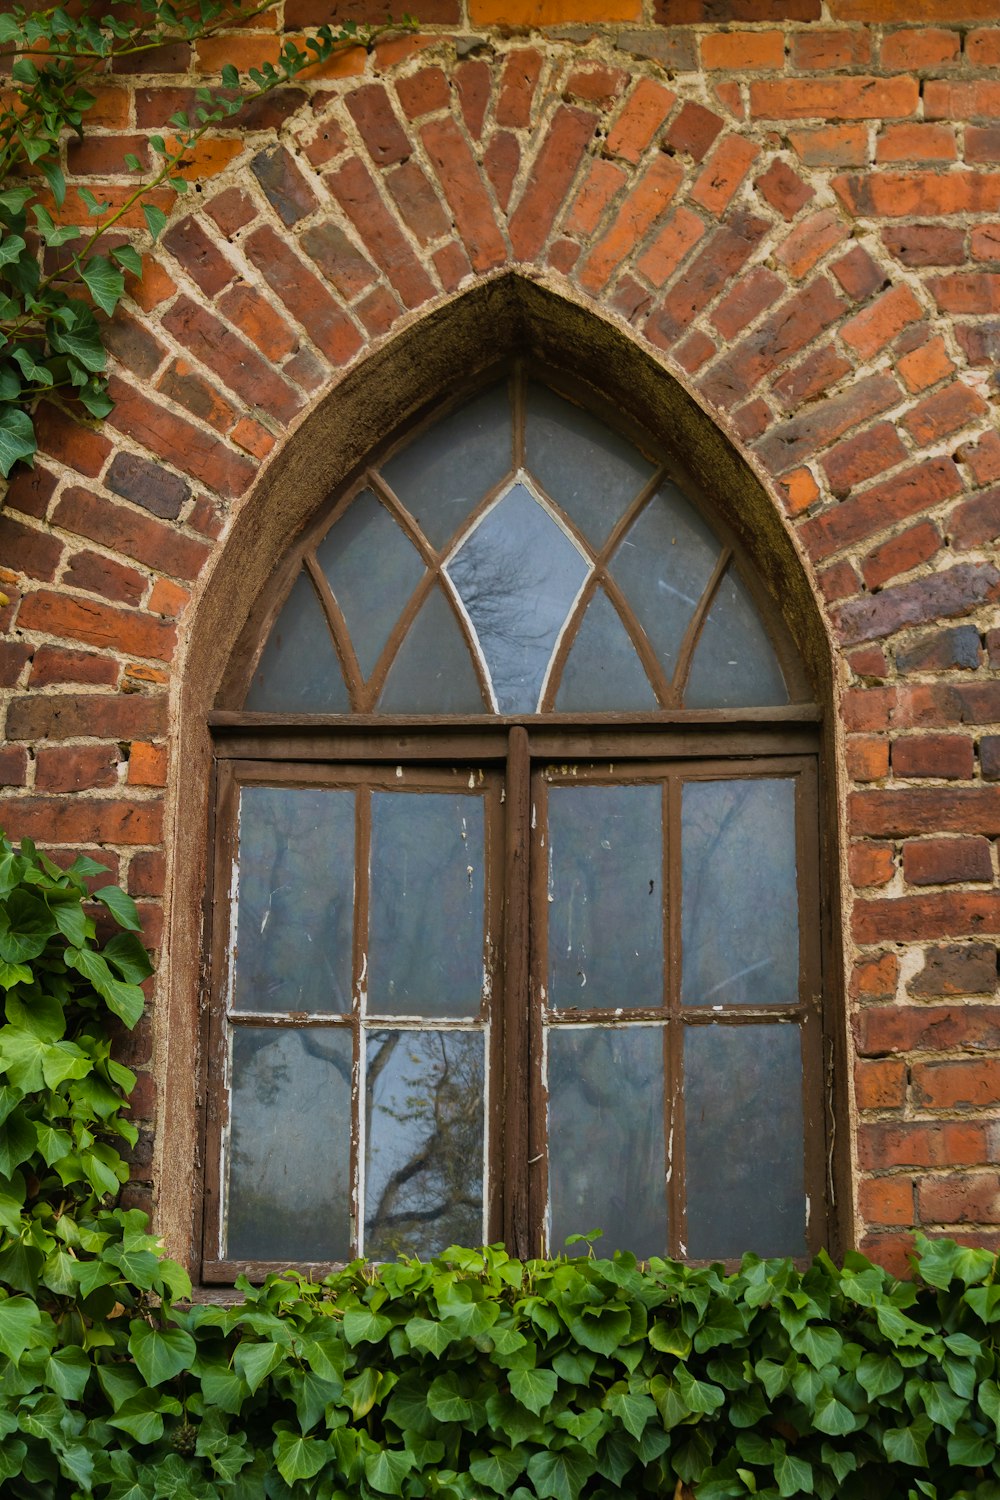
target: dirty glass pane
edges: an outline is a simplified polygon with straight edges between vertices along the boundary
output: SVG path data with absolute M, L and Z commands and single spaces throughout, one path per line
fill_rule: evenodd
M 691 781 L 682 787 L 682 1002 L 696 1005 L 794 1004 L 798 1001 L 799 953 L 796 870 L 794 781 L 788 778 L 763 780 Z
M 245 702 L 247 710 L 264 712 L 345 713 L 350 711 L 348 692 L 326 619 L 312 583 L 304 571 L 298 577 L 272 628 L 257 665 Z
M 801 1045 L 798 1025 L 711 1026 L 687 1027 L 684 1052 L 687 1215 L 687 1254 L 696 1259 L 735 1258 L 748 1251 L 764 1256 L 791 1256 L 804 1254 L 806 1221 L 804 1185 Z
M 557 1008 L 608 1008 L 657 1007 L 663 1004 L 662 798 L 659 786 L 550 786 L 548 790 L 549 868 L 548 914 L 549 1004 Z
M 588 413 L 541 386 L 529 385 L 526 403 L 526 467 L 535 475 L 548 495 L 557 502 L 597 550 L 627 507 L 651 477 L 655 468 L 630 443 Z
M 597 1253 L 608 1256 L 616 1249 L 630 1250 L 641 1258 L 667 1253 L 666 1170 L 663 1125 L 663 1029 L 658 1026 L 629 1025 L 610 1029 L 591 1027 L 556 1027 L 548 1029 L 548 1115 L 551 1254 L 562 1253 L 567 1235 L 603 1229 Z
M 614 607 L 601 589 L 591 599 L 564 667 L 555 705 L 557 711 L 606 711 L 621 710 L 654 711 L 657 706 L 657 700 L 635 648 Z
M 486 711 L 470 653 L 454 612 L 439 589 L 435 587 L 428 595 L 409 630 L 389 671 L 378 705 L 379 711 L 387 713 L 476 714 Z
M 351 1007 L 352 943 L 354 884 L 354 793 L 342 790 L 256 786 L 241 788 L 240 799 L 238 914 L 233 1003 L 236 1010 L 255 1012 L 348 1012 Z
M 441 549 L 488 491 L 494 488 L 512 468 L 512 427 L 508 388 L 504 382 L 469 402 L 455 413 L 438 422 L 381 468 L 384 478 L 434 546 Z
M 226 1255 L 230 1258 L 276 1260 L 289 1263 L 314 1260 L 348 1260 L 350 1253 L 350 1169 L 352 1036 L 348 1028 L 267 1028 L 251 1026 L 234 1028 L 232 1063 L 232 1126 L 228 1178 Z
M 476 631 L 489 671 L 501 713 L 534 712 L 537 708 L 546 669 L 573 602 L 587 574 L 588 565 L 569 537 L 521 483 L 514 485 L 475 528 L 448 564 L 448 571 Z
M 371 491 L 360 492 L 317 549 L 317 558 L 331 586 L 347 625 L 364 679 L 369 677 L 403 608 L 426 569 L 416 549 Z
M 611 570 L 662 662 L 668 679 L 673 676 L 683 635 L 713 571 L 720 552 L 719 542 L 675 485 L 665 484 L 631 527 L 614 554 Z
M 374 792 L 372 798 L 372 833 L 367 1007 L 370 1014 L 470 1017 L 479 1013 L 484 977 L 484 871 L 485 849 L 484 804 L 482 796 L 433 793 Z
M 684 694 L 684 707 L 692 708 L 750 707 L 780 705 L 788 702 L 788 693 L 775 653 L 755 605 L 731 565 L 722 580 L 703 623 Z
M 386 1030 L 367 1033 L 366 1099 L 365 1255 L 372 1259 L 390 1259 L 401 1252 L 428 1257 L 455 1243 L 476 1247 L 484 1242 L 485 1037 L 483 1032 Z

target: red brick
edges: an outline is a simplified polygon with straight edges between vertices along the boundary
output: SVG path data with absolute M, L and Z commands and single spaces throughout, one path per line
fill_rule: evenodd
M 887 119 L 911 116 L 916 113 L 920 98 L 918 81 L 907 77 L 880 79 L 869 76 L 842 77 L 757 81 L 749 83 L 751 118 L 776 120 L 814 118 L 830 121 L 837 120 Z
M 144 614 L 115 608 L 86 599 L 41 590 L 24 596 L 18 616 L 19 627 L 100 647 L 122 650 L 141 657 L 169 660 L 173 651 L 176 635 L 174 627 Z
M 756 143 L 735 135 L 727 137 L 714 149 L 703 170 L 690 191 L 690 198 L 715 216 L 720 216 L 728 205 L 749 171 L 760 150 Z
M 509 232 L 512 247 L 517 258 L 529 260 L 539 253 L 552 228 L 557 213 L 564 201 L 595 128 L 596 120 L 592 114 L 572 106 L 561 106 L 556 112 L 538 153 L 522 196 L 509 222 Z M 501 260 L 506 252 L 500 251 Z
M 6 515 L 0 515 L 0 552 L 5 566 L 38 581 L 51 581 L 54 577 L 64 550 L 62 541 L 45 530 L 26 525 Z
M 26 750 L 20 747 L 8 746 L 0 748 L 0 786 L 11 787 L 22 786 L 26 783 L 28 761 Z
M 957 1049 L 964 1051 L 995 1051 L 1000 1049 L 1000 1007 L 993 1005 L 932 1006 L 907 1004 L 869 1007 L 856 1017 L 853 1024 L 857 1048 L 864 1056 L 919 1051 L 940 1052 Z M 995 978 L 996 965 L 994 953 L 993 970 Z
M 74 487 L 65 491 L 56 505 L 53 518 L 54 524 L 174 577 L 187 580 L 197 576 L 209 553 L 208 545 L 118 503 L 101 500 L 82 488 Z
M 687 154 L 696 162 L 702 161 L 713 144 L 724 123 L 718 115 L 699 104 L 687 102 L 682 107 L 666 135 L 666 141 L 673 150 Z
M 701 387 L 711 401 L 726 408 L 747 395 L 755 384 L 814 339 L 841 315 L 843 304 L 828 280 L 820 279 L 787 299 L 736 346 L 730 352 L 726 359 L 718 363 Z
M 136 851 L 129 862 L 127 892 L 135 898 L 158 898 L 164 894 L 166 882 L 165 859 L 162 851 Z
M 879 352 L 909 324 L 920 320 L 924 312 L 909 286 L 898 286 L 887 291 L 870 306 L 857 314 L 841 327 L 841 338 L 863 360 L 869 359 Z
M 892 749 L 892 763 L 894 776 L 906 778 L 972 779 L 974 765 L 973 741 L 964 735 L 934 734 L 902 737 L 894 741 Z
M 976 671 L 981 661 L 981 645 L 978 629 L 972 624 L 952 627 L 923 634 L 895 653 L 898 673 L 919 673 L 958 670 Z
M 346 105 L 375 164 L 382 167 L 405 161 L 411 154 L 411 145 L 394 112 L 386 89 L 380 84 L 370 84 L 351 90 L 346 97 Z
M 234 280 L 236 273 L 234 265 L 207 233 L 202 220 L 193 216 L 187 216 L 169 227 L 163 238 L 163 244 L 208 297 L 214 297 Z
M 55 475 L 36 461 L 35 466 L 29 469 L 20 465 L 9 480 L 4 502 L 4 510 L 15 510 L 23 514 L 40 519 L 46 515 L 49 503 L 58 485 L 58 481 Z
M 863 999 L 867 1001 L 892 998 L 897 990 L 899 964 L 895 953 L 883 953 L 872 957 L 865 957 L 855 961 L 850 979 L 849 992 L 852 999 Z
M 719 303 L 711 317 L 711 321 L 725 340 L 731 340 L 749 324 L 774 303 L 784 290 L 784 283 L 772 272 L 763 267 L 756 267 L 747 276 L 736 282 L 731 292 Z
M 904 461 L 908 455 L 892 423 L 881 422 L 863 433 L 848 439 L 831 449 L 822 462 L 834 496 L 843 496 L 865 481 Z
M 871 41 L 868 32 L 861 30 L 811 28 L 794 35 L 792 43 L 792 65 L 798 70 L 832 71 L 864 66 L 871 61 Z
M 910 1178 L 895 1176 L 863 1179 L 860 1184 L 858 1206 L 861 1217 L 870 1224 L 894 1226 L 909 1226 L 915 1222 L 913 1191 L 913 1182 Z
M 433 295 L 433 286 L 399 227 L 386 208 L 368 171 L 358 159 L 352 158 L 336 171 L 326 174 L 324 180 L 351 221 L 375 261 L 387 275 L 407 307 L 416 307 Z M 265 250 L 262 244 L 256 260 L 266 276 Z M 264 232 L 260 230 L 249 243 L 254 246 Z M 443 122 L 425 127 L 425 133 L 439 128 Z M 312 332 L 312 322 L 296 313 Z M 283 300 L 295 311 L 286 294 Z M 355 352 L 356 342 L 350 352 Z
M 749 71 L 782 69 L 785 61 L 785 38 L 780 30 L 762 31 L 728 30 L 711 32 L 702 36 L 700 45 L 702 66 L 707 69 L 732 71 L 744 75 Z
M 33 657 L 33 647 L 27 643 L 19 641 L 0 641 L 0 687 L 12 687 L 17 683 L 27 662 Z
M 627 180 L 625 169 L 601 157 L 590 162 L 583 180 L 564 222 L 566 232 L 587 238 L 594 234 L 609 204 Z
M 242 399 L 248 406 L 261 408 L 287 424 L 302 406 L 302 396 L 255 351 L 235 337 L 231 328 L 185 297 L 180 297 L 164 317 L 164 325 L 191 355 L 213 372 L 223 385 Z
M 314 343 L 336 364 L 343 364 L 361 348 L 361 337 L 353 323 L 331 298 L 323 284 L 294 252 L 286 241 L 268 225 L 253 233 L 245 242 L 246 253 L 283 304 L 308 332 Z M 349 196 L 348 186 L 342 182 L 345 197 L 355 211 L 360 211 L 359 204 Z
M 119 671 L 118 663 L 112 659 L 83 651 L 44 645 L 36 648 L 33 655 L 30 679 L 32 686 L 41 687 L 59 683 L 80 683 L 109 686 L 117 682 Z
M 840 176 L 833 179 L 834 190 L 851 213 L 866 217 L 933 217 L 952 214 L 993 212 L 1000 208 L 1000 173 L 991 174 L 965 170 L 942 173 L 931 171 L 897 171 L 885 170 L 864 176 Z
M 498 204 L 503 213 L 507 212 L 514 183 L 520 163 L 520 145 L 515 135 L 505 131 L 498 131 L 492 136 L 483 156 L 483 164 L 495 192 Z
M 962 444 L 955 454 L 959 462 L 969 466 L 978 484 L 984 485 L 1000 479 L 1000 432 L 992 431 L 974 441 Z
M 97 432 L 76 422 L 68 415 L 48 402 L 41 401 L 34 414 L 35 432 L 39 448 L 42 453 L 64 464 L 82 476 L 95 477 L 101 472 L 113 451 L 113 444 L 103 432 Z
M 102 595 L 114 601 L 135 605 L 140 602 L 147 586 L 147 578 L 135 569 L 88 550 L 74 554 L 66 571 L 64 581 L 73 587 Z
M 969 124 L 965 130 L 965 158 L 968 163 L 1000 163 L 1000 126 L 977 127 Z
M 909 391 L 915 394 L 936 384 L 954 371 L 955 367 L 947 352 L 943 339 L 939 336 L 909 352 L 897 360 L 897 367 Z
M 848 231 L 840 216 L 831 210 L 825 209 L 817 212 L 799 223 L 785 239 L 775 252 L 775 258 L 797 281 L 805 276 L 830 251 L 843 241 Z
M 918 1181 L 917 1188 L 921 1223 L 934 1222 L 952 1224 L 982 1223 L 995 1224 L 1000 1216 L 1000 1176 L 995 1172 L 957 1174 L 949 1177 L 931 1177 Z
M 717 228 L 647 325 L 647 335 L 654 343 L 664 348 L 674 341 L 742 267 L 769 226 L 764 220 L 743 213 L 733 214 L 730 222 Z M 680 209 L 675 219 L 680 221 Z
M 725 0 L 722 5 L 719 0 L 656 0 L 654 7 L 654 20 L 661 25 L 675 25 L 693 23 L 714 23 L 732 20 L 743 22 L 772 22 L 814 20 L 820 17 L 820 0 Z
M 851 672 L 858 678 L 885 679 L 889 674 L 889 665 L 885 650 L 878 644 L 864 646 L 847 654 L 846 659 Z
M 889 745 L 886 739 L 880 736 L 868 736 L 850 735 L 847 740 L 846 749 L 846 767 L 849 775 L 854 781 L 869 782 L 881 779 L 888 775 L 889 767 Z
M 147 449 L 224 496 L 233 497 L 246 491 L 256 476 L 256 468 L 241 456 L 228 451 L 215 435 L 210 435 L 146 397 L 116 377 L 112 377 L 108 391 L 115 405 L 108 423 L 140 442 Z
M 957 265 L 965 262 L 965 231 L 960 228 L 937 224 L 908 224 L 884 230 L 881 236 L 888 251 L 905 265 L 917 268 L 933 265 Z
M 929 119 L 970 120 L 979 116 L 994 121 L 1000 113 L 1000 83 L 993 79 L 960 80 L 929 79 L 924 86 L 925 115 Z
M 458 66 L 453 75 L 467 129 L 473 138 L 477 139 L 481 136 L 492 87 L 492 71 L 489 64 L 480 60 L 472 60 Z
M 864 1121 L 858 1127 L 859 1162 L 863 1169 L 877 1169 L 897 1167 L 925 1167 L 985 1164 L 989 1161 L 986 1129 L 979 1124 L 936 1120 L 931 1122 L 903 1121 Z
M 908 989 L 913 996 L 935 998 L 980 994 L 994 996 L 997 991 L 998 954 L 994 943 L 947 944 L 926 949 L 924 968 L 909 982 Z M 956 1035 L 956 1027 L 969 1037 L 969 1046 L 995 1050 L 993 1038 L 998 1013 L 992 1007 L 980 1013 L 978 1008 L 963 1005 L 959 1008 L 949 1007 L 942 1010 L 942 1017 L 952 1017 L 952 1030 L 943 1034 L 954 1036 L 954 1045 L 965 1045 Z M 943 1018 L 939 1024 L 944 1027 Z
M 961 381 L 957 381 L 918 402 L 902 419 L 902 424 L 917 443 L 926 446 L 989 414 L 989 405 L 979 394 Z
M 564 237 L 553 241 L 548 254 L 548 264 L 564 275 L 568 275 L 575 265 L 581 253 L 581 246 L 574 241 Z
M 425 68 L 409 77 L 398 80 L 395 86 L 402 108 L 408 119 L 413 119 L 447 108 L 450 102 L 450 83 L 443 69 L 435 66 Z
M 661 154 L 656 157 L 637 179 L 608 228 L 584 261 L 578 280 L 588 290 L 595 294 L 606 284 L 637 242 L 641 240 L 664 211 L 674 195 L 683 177 L 682 169 L 676 161 Z
M 805 523 L 800 535 L 810 555 L 820 559 L 892 526 L 918 512 L 931 508 L 962 492 L 961 478 L 953 460 L 945 458 L 927 460 L 892 478 L 852 496 L 833 509 Z
M 20 798 L 7 804 L 7 834 L 12 838 L 30 837 L 44 843 L 53 842 L 56 838 L 69 844 L 156 844 L 162 836 L 162 801 L 130 801 L 116 796 L 104 799 L 53 797 L 36 797 Z
M 882 43 L 880 57 L 883 69 L 909 72 L 935 68 L 958 60 L 961 49 L 961 36 L 959 32 L 937 28 L 909 29 L 886 33 Z
M 855 902 L 852 917 L 852 936 L 860 943 L 925 941 L 948 937 L 976 936 L 982 933 L 1000 933 L 1000 893 L 957 891 L 891 899 L 859 900 Z
M 506 260 L 506 249 L 494 216 L 494 211 L 479 169 L 463 136 L 454 120 L 447 118 L 430 122 L 422 130 L 423 140 L 454 217 L 456 227 L 474 268 L 482 272 Z
M 775 428 L 758 447 L 758 454 L 765 463 L 772 464 L 780 473 L 790 465 L 814 456 L 847 432 L 897 403 L 900 388 L 888 374 L 878 374 L 856 380 L 849 389 L 814 405 Z
M 102 788 L 117 785 L 119 757 L 117 746 L 103 744 L 92 746 L 55 747 L 40 747 L 36 754 L 36 774 L 35 783 L 37 790 L 47 792 L 70 792 L 93 788 Z
M 697 329 L 673 350 L 673 359 L 687 372 L 693 374 L 717 353 L 717 347 L 709 337 Z
M 812 351 L 801 361 L 779 375 L 773 382 L 772 389 L 787 409 L 794 411 L 819 396 L 827 394 L 854 367 L 834 345 L 826 345 Z
M 912 787 L 896 790 L 865 790 L 851 793 L 849 800 L 850 823 L 855 835 L 889 838 L 953 832 L 979 834 L 995 837 L 1000 835 L 1000 787 L 979 786 L 975 787 Z M 881 721 L 863 726 L 870 728 L 885 728 L 889 716 L 884 712 Z M 865 696 L 889 693 L 888 689 L 866 689 Z
M 378 270 L 338 224 L 326 221 L 308 227 L 300 236 L 300 243 L 319 268 L 324 276 L 346 301 L 353 301 L 378 280 Z M 388 175 L 386 180 L 391 190 L 402 174 L 409 174 L 410 163 Z M 438 215 L 448 225 L 436 196 L 428 186 Z
M 223 398 L 212 381 L 202 375 L 191 365 L 185 361 L 177 360 L 170 365 L 156 384 L 156 389 L 223 434 L 230 432 L 236 421 L 236 409 Z
M 907 688 L 901 693 L 900 710 L 905 722 L 918 726 L 941 727 L 952 723 L 989 724 L 1000 721 L 1000 680 L 978 680 L 973 679 L 967 682 L 946 684 L 920 684 Z
M 831 125 L 813 130 L 789 131 L 789 140 L 792 147 L 806 166 L 819 168 L 861 166 L 868 161 L 868 132 L 864 126 Z
M 937 527 L 932 522 L 923 522 L 901 533 L 872 552 L 862 563 L 862 573 L 868 588 L 874 590 L 880 588 L 891 579 L 909 571 L 932 558 L 940 548 L 942 539 Z
M 848 295 L 856 301 L 865 300 L 886 283 L 885 272 L 862 247 L 857 245 L 831 265 L 831 272 Z
M 703 221 L 691 211 L 681 205 L 668 219 L 636 263 L 636 269 L 656 287 L 661 287 L 669 278 L 705 233 L 706 227 Z
M 912 885 L 960 884 L 967 882 L 992 882 L 993 874 L 989 840 L 982 837 L 963 838 L 958 837 L 905 842 L 903 848 L 905 881 Z
M 495 117 L 497 125 L 515 128 L 528 127 L 531 122 L 531 106 L 542 70 L 543 60 L 541 55 L 536 49 L 524 48 L 514 50 L 507 55 L 500 78 L 499 93 L 495 110 Z
M 471 265 L 463 247 L 453 240 L 440 247 L 431 257 L 445 292 L 453 290 L 472 273 Z
M 8 709 L 6 731 L 9 740 L 55 740 L 84 737 L 123 740 L 164 733 L 166 725 L 166 700 L 162 695 L 148 696 L 137 694 L 72 694 L 36 695 L 13 699 Z
M 590 66 L 574 70 L 567 81 L 565 96 L 586 102 L 609 106 L 619 97 L 629 82 L 629 74 L 623 69 L 604 66 Z
M 815 190 L 803 181 L 787 163 L 778 158 L 756 181 L 756 186 L 771 206 L 789 222 L 815 195 Z
M 974 607 L 1000 598 L 1000 571 L 990 563 L 960 563 L 906 583 L 884 589 L 876 595 L 847 602 L 836 613 L 841 639 L 849 644 L 885 637 L 904 627 L 965 615 Z
M 278 361 L 296 349 L 298 342 L 296 335 L 271 302 L 248 285 L 241 283 L 226 292 L 217 304 L 220 315 L 229 324 L 234 326 L 272 362 Z
M 606 149 L 609 154 L 637 163 L 653 140 L 676 101 L 676 95 L 670 90 L 650 79 L 641 78 L 626 101 L 606 140 Z
M 852 886 L 857 890 L 884 885 L 891 881 L 895 873 L 892 845 L 857 842 L 850 846 L 848 858 L 849 874 Z
M 879 134 L 876 145 L 876 160 L 879 164 L 891 162 L 954 161 L 958 156 L 954 127 L 928 123 L 906 123 L 890 124 Z

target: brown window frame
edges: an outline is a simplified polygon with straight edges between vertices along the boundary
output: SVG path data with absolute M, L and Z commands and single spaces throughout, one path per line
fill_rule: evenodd
M 333 622 L 312 549 L 353 496 L 368 486 L 384 496 L 384 484 L 368 465 L 348 478 L 275 571 L 274 587 L 249 619 L 209 723 L 214 753 L 211 874 L 206 895 L 206 996 L 203 1012 L 203 1199 L 195 1229 L 195 1255 L 205 1284 L 231 1283 L 241 1273 L 257 1279 L 283 1263 L 224 1259 L 219 1252 L 221 1142 L 227 1125 L 225 1065 L 230 882 L 235 850 L 236 791 L 241 779 L 276 784 L 339 784 L 350 766 L 394 778 L 397 765 L 418 776 L 474 770 L 503 778 L 503 859 L 492 875 L 503 895 L 489 1067 L 504 1084 L 491 1090 L 488 1233 L 522 1256 L 540 1252 L 545 1193 L 544 1097 L 540 1072 L 540 947 L 534 941 L 545 871 L 532 830 L 533 785 L 548 766 L 577 765 L 584 775 L 600 777 L 612 766 L 666 765 L 668 777 L 762 775 L 768 767 L 794 768 L 797 784 L 803 1050 L 803 1106 L 809 1254 L 829 1243 L 833 1225 L 832 1015 L 821 972 L 830 965 L 821 940 L 829 899 L 822 887 L 822 716 L 780 613 L 742 557 L 742 549 L 673 455 L 659 455 L 655 482 L 667 475 L 701 503 L 721 541 L 720 559 L 686 636 L 674 685 L 656 682 L 661 708 L 649 713 L 556 713 L 551 683 L 541 712 L 527 715 L 376 715 L 364 694 L 349 647 L 330 624 L 357 708 L 351 715 L 270 714 L 234 707 L 242 702 L 258 653 L 304 559 Z M 793 702 L 774 709 L 686 710 L 677 703 L 713 590 L 734 556 L 777 650 Z M 670 1198 L 671 1253 L 683 1250 L 683 1208 L 673 1173 Z M 594 400 L 569 378 L 546 370 L 541 376 L 554 390 L 594 409 Z M 374 678 L 384 680 L 388 660 L 417 610 L 412 600 L 384 652 Z M 650 453 L 650 441 L 612 413 L 598 414 Z M 718 1021 L 718 1017 L 678 1017 L 675 985 L 667 1028 Z M 422 415 L 417 431 L 448 413 L 454 402 Z M 582 609 L 560 645 L 559 662 L 565 661 Z M 303 1270 L 322 1274 L 336 1263 L 302 1262 Z M 388 445 L 379 462 L 413 435 L 414 428 Z M 611 534 L 616 540 L 635 511 L 634 504 Z M 761 1019 L 751 1010 L 725 1024 Z M 674 1066 L 667 1098 L 678 1091 Z

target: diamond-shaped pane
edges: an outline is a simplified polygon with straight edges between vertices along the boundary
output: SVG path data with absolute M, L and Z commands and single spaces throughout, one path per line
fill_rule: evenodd
M 573 603 L 587 575 L 589 565 L 569 537 L 523 482 L 516 482 L 476 525 L 446 567 L 477 635 L 500 713 L 536 712 L 548 665 Z

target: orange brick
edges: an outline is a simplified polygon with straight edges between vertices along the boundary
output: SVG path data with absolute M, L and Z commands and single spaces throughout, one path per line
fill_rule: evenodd
M 915 28 L 888 33 L 884 38 L 881 50 L 881 61 L 884 69 L 891 70 L 911 71 L 932 68 L 958 60 L 961 49 L 961 37 L 958 31 L 929 28 Z
M 846 762 L 849 775 L 856 781 L 870 782 L 887 776 L 889 767 L 889 742 L 885 738 L 873 736 L 860 736 L 852 735 L 847 739 Z
M 855 1064 L 854 1075 L 856 1099 L 859 1109 L 888 1108 L 898 1108 L 905 1102 L 906 1088 L 906 1067 L 900 1059 L 860 1059 Z
M 861 841 L 851 846 L 848 858 L 850 879 L 853 886 L 857 889 L 885 885 L 892 879 L 895 872 L 892 846 Z
M 775 259 L 785 266 L 797 281 L 807 274 L 823 257 L 846 237 L 848 231 L 839 214 L 826 208 L 811 215 L 799 223 L 775 253 Z
M 594 23 L 638 21 L 642 19 L 642 0 L 470 0 L 469 17 L 472 24 L 478 26 L 534 27 L 578 23 Z
M 626 181 L 625 169 L 604 159 L 596 159 L 590 163 L 587 173 L 565 221 L 564 228 L 569 233 L 575 233 L 589 237 L 594 233 L 607 206 Z
M 792 52 L 793 67 L 800 70 L 831 71 L 863 66 L 871 61 L 871 40 L 868 32 L 855 29 L 825 29 L 812 27 L 794 36 Z
M 909 324 L 920 320 L 923 315 L 920 305 L 908 286 L 903 285 L 887 290 L 877 301 L 844 324 L 841 330 L 842 340 L 863 359 L 868 359 L 881 350 Z
M 805 165 L 817 167 L 836 167 L 863 166 L 868 160 L 868 131 L 862 126 L 832 125 L 808 131 L 793 131 L 789 133 L 790 144 Z
M 648 79 L 640 79 L 624 106 L 607 139 L 606 148 L 609 153 L 636 163 L 650 144 L 676 101 L 675 93 Z
M 876 159 L 877 163 L 905 161 L 956 160 L 958 153 L 954 129 L 950 126 L 928 123 L 906 123 L 889 124 L 880 134 L 876 144 Z
M 744 180 L 759 152 L 759 146 L 741 137 L 731 136 L 722 141 L 713 151 L 690 193 L 690 198 L 712 214 L 721 215 Z
M 869 1178 L 862 1181 L 859 1192 L 859 1210 L 863 1218 L 870 1224 L 885 1225 L 897 1227 L 907 1226 L 915 1223 L 912 1179 L 904 1177 L 887 1177 L 883 1178 Z
M 190 598 L 190 591 L 171 580 L 161 578 L 157 580 L 151 592 L 148 604 L 150 612 L 172 618 L 179 617 Z
M 781 484 L 786 496 L 785 509 L 789 515 L 797 515 L 808 509 L 819 496 L 819 487 L 809 468 L 801 467 L 782 477 Z
M 750 107 L 752 119 L 795 119 L 848 120 L 905 118 L 915 114 L 921 101 L 918 80 L 908 77 L 881 79 L 864 76 L 850 76 L 770 81 L 755 81 L 750 83 Z
M 902 356 L 898 361 L 896 367 L 910 392 L 915 393 L 928 388 L 952 373 L 955 367 L 946 350 L 943 338 L 939 336 Z
M 683 169 L 677 162 L 661 153 L 654 159 L 635 183 L 608 229 L 589 254 L 580 273 L 580 281 L 591 292 L 599 291 L 664 211 L 675 193 L 683 177 Z
M 128 784 L 142 786 L 164 786 L 166 782 L 167 760 L 167 746 L 138 741 L 132 743 L 129 760 L 128 773 Z
M 735 31 L 717 32 L 704 36 L 701 41 L 701 59 L 705 69 L 734 71 L 742 74 L 750 70 L 783 69 L 785 61 L 785 45 L 783 33 L 777 30 L 767 31 Z
M 682 206 L 670 218 L 637 263 L 637 270 L 657 287 L 662 286 L 705 232 L 706 226 L 698 216 Z

